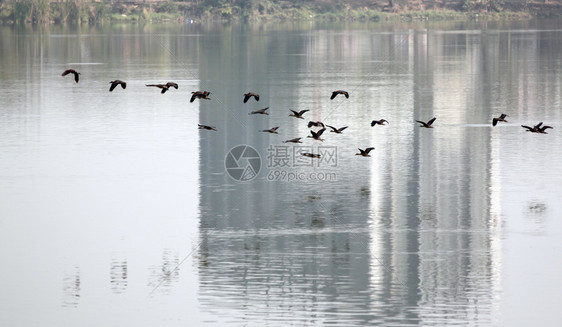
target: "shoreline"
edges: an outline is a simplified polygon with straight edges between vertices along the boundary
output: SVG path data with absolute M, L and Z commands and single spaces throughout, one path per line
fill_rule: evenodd
M 51 0 L 22 0 L 24 1 L 9 3 L 5 2 L 0 5 L 0 24 L 6 25 L 19 24 L 46 24 L 65 25 L 70 24 L 129 23 L 163 23 L 167 22 L 184 23 L 231 22 L 255 22 L 298 21 L 333 22 L 430 21 L 463 21 L 476 19 L 491 20 L 524 20 L 538 18 L 555 18 L 562 17 L 562 2 L 550 2 L 504 3 L 497 0 L 491 0 L 485 3 L 461 0 L 422 7 L 402 6 L 396 5 L 390 8 L 387 1 L 375 3 L 369 7 L 353 7 L 349 4 L 317 5 L 303 5 L 285 4 L 265 0 L 250 8 L 244 8 L 231 4 L 216 6 L 194 5 L 193 3 L 166 1 L 160 1 L 148 3 L 135 1 L 120 3 L 112 3 L 94 2 L 86 3 L 75 0 L 63 2 L 48 2 Z

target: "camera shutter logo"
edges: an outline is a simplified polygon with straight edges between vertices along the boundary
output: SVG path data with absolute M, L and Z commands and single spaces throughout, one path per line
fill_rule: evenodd
M 258 152 L 252 147 L 248 145 L 239 145 L 232 148 L 227 154 L 225 158 L 225 168 L 228 174 L 235 180 L 245 182 L 254 179 L 259 173 L 261 166 L 261 158 Z

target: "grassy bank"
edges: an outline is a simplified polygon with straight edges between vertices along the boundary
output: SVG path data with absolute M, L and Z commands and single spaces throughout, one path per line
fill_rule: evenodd
M 187 2 L 162 1 L 149 3 L 141 2 L 115 3 L 92 2 L 83 0 L 66 0 L 62 2 L 51 2 L 51 0 L 11 0 L 0 3 L 0 22 L 5 24 L 20 23 L 47 24 L 93 24 L 107 22 L 219 21 L 302 20 L 329 21 L 375 21 L 408 20 L 450 20 L 471 19 L 475 17 L 491 19 L 525 19 L 535 17 L 559 17 L 561 13 L 559 3 L 537 3 L 533 6 L 531 2 L 525 2 L 525 6 L 506 5 L 500 0 L 491 0 L 480 2 L 469 0 L 460 0 L 456 2 L 436 3 L 430 7 L 389 5 L 389 1 L 373 2 L 366 6 L 353 6 L 341 3 L 306 1 L 245 0 L 233 1 L 216 0 L 210 1 Z

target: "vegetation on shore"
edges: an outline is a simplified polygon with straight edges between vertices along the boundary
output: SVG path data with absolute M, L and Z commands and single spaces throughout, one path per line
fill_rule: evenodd
M 145 22 L 178 21 L 182 22 L 219 20 L 223 21 L 240 20 L 244 21 L 261 20 L 310 20 L 333 21 L 372 21 L 395 20 L 438 20 L 469 19 L 476 16 L 494 19 L 504 19 L 561 16 L 560 3 L 532 3 L 527 1 L 508 5 L 501 0 L 454 0 L 446 2 L 437 2 L 429 5 L 425 2 L 408 2 L 396 3 L 392 0 L 370 1 L 354 1 L 353 4 L 330 1 L 298 0 L 294 1 L 270 0 L 202 0 L 193 2 L 171 1 L 173 0 L 146 2 L 139 1 L 121 2 L 96 2 L 85 0 L 62 0 L 58 2 L 51 0 L 0 0 L 0 23 L 67 24 L 91 24 L 116 21 Z

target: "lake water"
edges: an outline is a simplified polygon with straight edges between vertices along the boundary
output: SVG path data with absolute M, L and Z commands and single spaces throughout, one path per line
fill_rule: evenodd
M 289 325 L 384 326 L 558 326 L 562 294 L 562 133 L 562 21 L 503 22 L 362 24 L 162 25 L 118 25 L 88 28 L 0 27 L 0 326 L 285 326 Z M 308 138 L 310 120 L 347 128 L 341 135 L 325 131 L 322 142 Z M 520 126 L 541 123 L 554 127 L 545 134 L 528 133 Z M 144 84 L 170 82 L 180 85 L 164 94 Z M 188 101 L 195 90 L 211 90 L 210 100 Z M 79 84 L 60 74 L 69 67 L 81 72 Z M 110 80 L 126 80 L 128 88 L 108 92 Z M 415 121 L 437 117 L 432 129 L 420 128 Z M 242 102 L 244 92 L 260 93 L 260 101 Z M 351 97 L 330 99 L 331 92 L 346 89 Z M 357 156 L 358 148 L 375 147 L 370 157 Z M 289 116 L 290 110 L 309 110 L 301 120 Z M 507 121 L 491 126 L 491 118 L 507 113 Z M 247 115 L 251 111 L 269 106 L 269 115 Z M 388 119 L 388 125 L 371 127 L 371 120 Z M 214 125 L 218 131 L 198 130 L 197 124 Z M 301 156 L 303 152 L 321 153 L 320 159 Z M 259 132 L 279 125 L 278 134 Z M 303 144 L 282 143 L 301 136 Z

